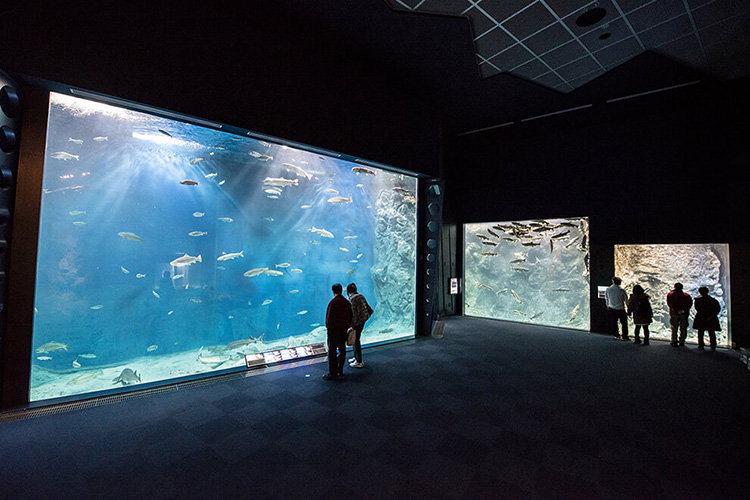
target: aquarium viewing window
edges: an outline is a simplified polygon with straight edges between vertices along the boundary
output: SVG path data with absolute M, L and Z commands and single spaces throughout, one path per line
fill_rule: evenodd
M 683 290 L 694 298 L 699 296 L 698 288 L 705 285 L 709 290 L 709 294 L 721 303 L 721 312 L 719 316 L 721 331 L 716 334 L 718 345 L 731 345 L 729 256 L 729 248 L 727 244 L 663 244 L 660 245 L 616 245 L 614 253 L 615 259 L 615 272 L 623 281 L 622 285 L 628 293 L 632 293 L 632 287 L 637 284 L 641 285 L 650 297 L 650 302 L 654 313 L 653 322 L 649 327 L 651 338 L 671 340 L 671 331 L 669 313 L 666 298 L 676 282 L 683 283 Z M 692 328 L 695 309 L 691 308 L 687 340 L 691 342 L 697 342 L 697 331 Z
M 361 336 L 364 344 L 396 340 L 415 335 L 416 249 L 416 177 L 351 162 L 331 155 L 235 134 L 122 107 L 54 92 L 50 93 L 39 226 L 29 400 L 37 401 L 83 394 L 249 366 L 261 359 L 274 361 L 315 354 L 326 339 L 325 314 L 333 283 L 355 283 L 376 311 Z
M 559 218 L 553 219 L 465 224 L 464 229 L 464 315 L 584 330 L 590 329 L 588 218 Z

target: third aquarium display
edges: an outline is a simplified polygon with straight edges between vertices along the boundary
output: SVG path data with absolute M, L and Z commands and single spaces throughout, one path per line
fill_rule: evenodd
M 464 311 L 466 315 L 586 330 L 590 324 L 588 218 L 554 219 L 465 224 L 464 229 Z
M 30 400 L 42 400 L 194 375 L 244 365 L 246 355 L 326 342 L 325 313 L 333 283 L 355 283 L 376 311 L 362 334 L 363 343 L 386 341 L 415 335 L 416 215 L 417 178 L 359 164 L 331 156 L 51 92 L 45 156 L 36 282 Z
M 674 284 L 678 282 L 683 284 L 683 291 L 695 298 L 699 295 L 698 288 L 705 285 L 709 290 L 709 294 L 719 301 L 721 308 L 719 319 L 722 331 L 717 333 L 717 345 L 728 345 L 731 340 L 730 326 L 729 249 L 727 244 L 665 244 L 661 245 L 615 245 L 615 272 L 622 280 L 622 287 L 630 294 L 634 285 L 639 284 L 650 297 L 650 302 L 654 313 L 653 322 L 649 327 L 652 338 L 671 339 L 669 311 L 666 301 L 667 294 L 673 289 Z M 691 308 L 687 340 L 691 342 L 697 341 L 697 332 L 692 328 L 695 309 Z

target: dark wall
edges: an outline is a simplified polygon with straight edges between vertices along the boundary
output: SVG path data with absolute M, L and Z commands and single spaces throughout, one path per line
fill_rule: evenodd
M 594 248 L 606 260 L 614 244 L 683 243 L 730 243 L 733 333 L 736 340 L 748 345 L 748 301 L 750 280 L 742 258 L 747 255 L 749 206 L 745 171 L 748 163 L 747 133 L 750 128 L 750 107 L 748 97 L 748 78 L 722 84 L 702 84 L 612 103 L 596 103 L 590 108 L 460 137 L 451 143 L 447 169 L 446 212 L 454 223 L 579 216 L 590 216 L 590 239 L 592 246 L 592 285 L 606 284 L 613 271 L 611 262 L 595 262 Z M 600 330 L 597 317 L 592 317 L 592 329 Z
M 303 11 L 304 1 L 281 0 L 273 2 L 247 1 L 228 8 L 203 6 L 199 9 L 156 3 L 145 9 L 126 2 L 111 6 L 90 4 L 83 7 L 72 4 L 53 11 L 29 2 L 16 2 L 6 8 L 0 21 L 0 70 L 42 78 L 231 125 L 431 175 L 437 175 L 440 149 L 439 117 L 418 80 L 341 30 L 333 31 L 312 13 Z M 396 15 L 383 5 L 369 6 L 374 15 Z

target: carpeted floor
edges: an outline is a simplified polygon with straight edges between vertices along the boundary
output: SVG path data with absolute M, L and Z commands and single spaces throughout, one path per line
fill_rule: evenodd
M 424 339 L 364 350 L 365 369 L 347 369 L 344 381 L 324 382 L 325 362 L 91 408 L 0 424 L 0 499 L 105 498 L 225 498 L 399 498 L 541 498 L 672 499 L 747 498 L 750 493 L 750 374 L 733 351 L 699 352 L 693 347 L 675 348 L 658 341 L 645 348 L 595 334 L 476 319 L 448 317 L 442 339 Z

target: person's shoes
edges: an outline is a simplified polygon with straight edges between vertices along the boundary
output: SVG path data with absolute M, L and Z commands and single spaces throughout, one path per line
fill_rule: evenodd
M 680 346 L 684 346 L 685 345 L 684 341 L 680 341 L 678 345 Z
M 634 342 L 634 344 L 641 344 L 641 340 L 639 339 L 635 339 Z
M 356 361 L 356 357 L 355 357 L 348 359 L 349 364 L 355 363 Z
M 328 374 L 324 374 L 322 378 L 327 381 L 333 381 L 338 380 L 338 376 L 336 375 Z
M 674 347 L 678 346 L 677 342 L 670 342 L 670 346 Z
M 626 341 L 630 341 L 630 338 L 628 336 L 624 336 L 623 335 L 622 340 Z
M 357 362 L 359 363 L 354 363 L 350 365 L 350 367 L 355 368 L 363 368 L 364 366 L 363 362 Z
M 644 346 L 648 346 L 649 345 L 649 341 L 645 340 L 647 341 L 643 341 L 642 345 Z

